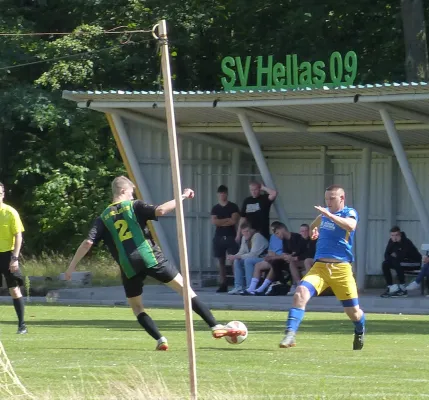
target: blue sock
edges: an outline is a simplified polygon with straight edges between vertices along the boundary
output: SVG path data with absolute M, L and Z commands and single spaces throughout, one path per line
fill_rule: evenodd
M 364 332 L 365 328 L 365 315 L 363 312 L 361 319 L 358 321 L 353 321 L 353 322 L 355 326 L 355 333 L 357 334 L 361 334 Z
M 288 320 L 287 318 L 286 327 L 287 331 L 292 331 L 296 332 L 297 331 L 305 313 L 304 309 L 295 308 L 291 308 L 289 311 Z

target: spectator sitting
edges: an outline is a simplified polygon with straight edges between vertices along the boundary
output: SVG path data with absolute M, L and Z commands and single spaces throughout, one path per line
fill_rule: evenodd
M 270 232 L 269 215 L 271 206 L 277 196 L 277 192 L 274 190 L 266 187 L 258 182 L 250 182 L 249 187 L 251 196 L 245 198 L 242 206 L 240 222 L 239 223 L 239 228 L 244 222 L 248 223 L 268 240 L 270 237 Z M 236 243 L 240 242 L 241 229 L 239 229 L 236 236 Z M 262 195 L 261 191 L 267 192 Z
M 310 228 L 308 224 L 302 224 L 300 227 L 300 233 L 304 240 L 306 244 L 306 250 L 303 257 L 304 257 L 304 262 L 305 274 L 309 271 L 314 263 L 314 257 L 316 250 L 317 239 L 313 241 L 310 237 Z
M 274 280 L 283 280 L 282 276 L 284 271 L 289 269 L 292 276 L 293 284 L 289 292 L 295 292 L 297 283 L 301 280 L 299 273 L 299 268 L 304 266 L 304 259 L 306 248 L 306 244 L 301 235 L 297 233 L 290 232 L 283 223 L 281 222 L 274 232 L 278 238 L 282 239 L 283 245 L 283 252 L 282 257 L 285 263 L 280 263 L 276 262 L 272 264 L 271 268 L 264 282 L 255 292 L 256 295 L 262 294 Z
M 227 259 L 234 261 L 234 288 L 227 293 L 233 295 L 241 293 L 245 287 L 244 285 L 249 286 L 253 275 L 254 263 L 252 263 L 252 259 L 263 256 L 266 252 L 268 247 L 268 242 L 266 238 L 254 229 L 247 223 L 243 223 L 241 226 L 242 239 L 240 248 L 237 254 L 233 255 L 228 255 Z
M 382 264 L 382 269 L 387 285 L 387 290 L 381 294 L 381 297 L 400 297 L 407 296 L 407 293 L 405 285 L 405 271 L 418 269 L 421 265 L 422 256 L 411 240 L 407 238 L 404 232 L 403 233 L 397 225 L 390 229 L 390 239 L 387 245 L 384 256 L 384 261 Z M 391 270 L 393 268 L 396 272 L 399 285 L 393 285 Z
M 406 287 L 406 291 L 412 291 L 420 288 L 421 283 L 425 276 L 428 280 L 429 278 L 429 256 L 425 256 L 424 258 L 423 256 L 423 264 L 424 264 L 419 274 L 414 281 L 413 281 Z
M 252 259 L 255 263 L 253 275 L 251 282 L 247 289 L 243 291 L 242 295 L 255 295 L 255 291 L 260 280 L 263 271 L 269 271 L 271 267 L 273 262 L 285 263 L 285 262 L 282 256 L 283 252 L 283 244 L 282 240 L 273 233 L 270 238 L 268 250 L 268 254 L 263 258 L 258 258 Z M 275 232 L 281 223 L 278 221 L 274 221 L 271 225 L 272 232 Z

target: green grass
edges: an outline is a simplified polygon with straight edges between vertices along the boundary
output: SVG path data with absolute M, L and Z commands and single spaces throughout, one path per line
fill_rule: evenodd
M 282 337 L 286 313 L 246 311 L 216 311 L 215 315 L 222 322 L 237 319 L 245 322 L 249 330 L 249 338 L 241 345 L 230 345 L 224 340 L 214 340 L 203 322 L 197 316 L 195 320 L 195 335 L 199 392 L 201 399 L 361 399 L 413 399 L 429 397 L 429 335 L 429 316 L 367 315 L 368 333 L 364 351 L 352 352 L 352 325 L 343 314 L 329 313 L 308 313 L 301 326 L 296 349 L 278 349 L 278 343 Z M 143 391 L 161 387 L 164 395 L 147 397 L 128 394 L 124 399 L 150 398 L 169 399 L 187 394 L 187 375 L 188 371 L 184 312 L 180 310 L 152 309 L 148 311 L 157 322 L 162 332 L 169 340 L 170 348 L 169 352 L 154 352 L 154 342 L 139 326 L 128 308 L 86 307 L 66 307 L 55 305 L 28 305 L 27 312 L 29 335 L 16 336 L 16 321 L 12 306 L 0 306 L 1 340 L 18 375 L 31 392 L 38 394 L 41 398 L 72 398 L 71 392 L 75 392 L 75 399 L 111 399 L 120 397 L 101 397 L 107 390 L 135 390 L 134 386 Z M 161 376 L 166 388 L 159 384 Z M 51 396 L 45 395 L 49 389 Z
M 84 258 L 78 267 L 78 271 L 88 271 L 92 273 L 92 282 L 93 286 L 108 286 L 121 284 L 119 268 L 109 255 L 98 251 L 97 256 Z M 37 257 L 24 257 L 22 261 L 22 270 L 24 275 L 50 277 L 55 279 L 67 269 L 72 257 L 66 257 L 60 254 L 47 254 L 45 253 Z M 66 287 L 65 283 L 60 281 L 55 281 L 46 285 L 50 288 Z

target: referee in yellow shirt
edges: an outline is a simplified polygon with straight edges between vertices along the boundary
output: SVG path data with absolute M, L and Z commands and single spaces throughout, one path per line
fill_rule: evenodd
M 27 329 L 24 320 L 24 302 L 20 288 L 23 284 L 23 278 L 19 266 L 18 260 L 22 242 L 22 233 L 24 229 L 22 222 L 17 211 L 3 202 L 4 196 L 4 186 L 0 181 L 0 274 L 4 275 L 16 312 L 18 319 L 18 334 L 27 334 Z

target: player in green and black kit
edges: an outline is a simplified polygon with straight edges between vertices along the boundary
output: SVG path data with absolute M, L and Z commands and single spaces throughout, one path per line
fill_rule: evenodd
M 148 205 L 139 200 L 133 201 L 134 184 L 126 177 L 121 176 L 114 179 L 112 183 L 113 201 L 96 220 L 87 237 L 78 248 L 65 274 L 67 279 L 71 279 L 71 274 L 76 270 L 76 266 L 87 253 L 93 245 L 103 240 L 113 257 L 120 266 L 122 280 L 128 301 L 139 323 L 157 342 L 156 350 L 168 350 L 167 338 L 163 337 L 154 322 L 144 310 L 142 303 L 143 284 L 146 276 L 150 276 L 163 283 L 182 294 L 183 278 L 176 268 L 166 260 L 160 248 L 153 239 L 147 226 L 147 221 L 153 220 L 174 210 L 177 202 L 173 200 L 158 206 Z M 220 338 L 226 336 L 237 336 L 241 334 L 240 330 L 227 328 L 217 322 L 209 309 L 199 299 L 191 289 L 192 309 L 211 327 L 214 338 Z M 185 189 L 181 200 L 194 198 L 194 192 L 190 189 Z

